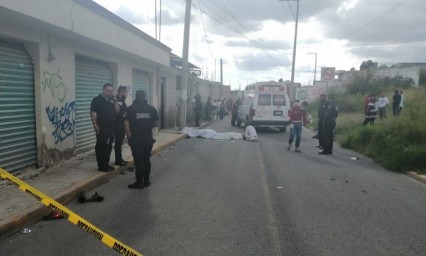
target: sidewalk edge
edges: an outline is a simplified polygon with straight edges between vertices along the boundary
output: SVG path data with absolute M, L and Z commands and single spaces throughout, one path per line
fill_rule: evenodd
M 420 175 L 417 173 L 413 171 L 409 171 L 411 172 L 407 172 L 408 175 L 413 178 L 421 182 L 426 183 L 426 176 L 424 175 Z
M 30 225 L 39 220 L 51 212 L 51 209 L 43 205 L 39 201 L 34 201 L 34 204 L 2 220 L 6 224 L 0 225 L 0 238 L 4 238 L 9 236 L 16 232 L 25 225 Z M 120 169 L 116 168 L 115 170 L 107 173 L 98 173 L 82 181 L 72 185 L 68 187 L 62 191 L 58 192 L 55 196 L 51 196 L 54 200 L 64 205 L 74 200 L 78 194 L 78 193 L 92 190 L 102 184 L 107 182 L 114 177 L 120 173 Z
M 51 209 L 43 205 L 36 200 L 34 204 L 2 220 L 6 224 L 0 225 L 0 239 L 3 239 L 19 231 L 23 226 L 32 224 L 40 220 L 45 216 L 50 213 Z M 121 169 L 117 167 L 115 170 L 107 173 L 97 173 L 91 176 L 86 179 L 76 183 L 51 197 L 58 202 L 64 205 L 74 200 L 79 193 L 92 190 L 102 184 L 107 182 L 116 176 L 120 174 Z M 187 137 L 187 134 L 180 134 L 178 137 L 153 148 L 152 155 L 154 155 L 166 148 Z
M 151 155 L 154 155 L 166 148 L 172 145 L 181 140 L 185 139 L 188 136 L 185 134 L 180 134 L 179 137 L 176 138 L 168 142 L 162 144 L 156 147 L 154 147 L 151 153 Z

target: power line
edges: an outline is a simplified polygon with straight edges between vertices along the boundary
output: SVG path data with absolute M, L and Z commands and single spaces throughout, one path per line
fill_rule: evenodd
M 208 15 L 205 11 L 204 13 L 213 19 L 226 27 L 230 30 L 240 35 L 248 40 L 253 44 L 256 44 L 256 47 L 260 47 L 269 50 L 277 52 L 279 54 L 289 54 L 285 52 L 282 53 L 262 40 L 257 32 L 255 32 L 253 28 L 243 22 L 238 16 L 234 14 L 227 8 L 217 3 L 217 1 L 213 0 L 212 2 L 224 12 L 222 12 L 219 15 L 214 8 L 206 3 L 206 5 L 210 10 L 213 14 L 219 18 L 214 18 L 213 15 Z M 259 39 L 252 39 L 247 36 L 243 35 L 245 33 L 252 33 L 257 35 Z M 237 27 L 230 21 L 226 17 L 229 17 L 235 21 L 243 30 L 242 30 Z M 224 18 L 221 14 L 226 14 Z
M 346 39 L 352 35 L 360 31 L 366 27 L 370 25 L 388 14 L 394 10 L 398 8 L 407 2 L 409 0 L 404 0 L 404 1 L 395 6 L 387 11 L 381 15 L 374 19 L 357 29 L 349 33 L 345 36 L 344 35 L 343 39 Z
M 200 0 L 198 0 L 199 8 L 200 13 L 203 26 L 205 37 L 208 47 L 209 51 L 211 56 L 214 57 L 211 50 L 210 43 L 208 39 L 205 25 L 203 16 L 203 12 L 201 8 L 201 5 Z
M 296 17 L 292 8 L 290 4 L 290 1 L 286 1 L 293 16 L 293 19 L 296 19 Z M 300 0 L 296 0 L 298 1 Z
M 267 49 L 278 52 L 278 50 L 261 39 L 261 36 L 249 25 L 242 20 L 225 6 L 226 5 L 221 5 L 216 1 L 218 0 L 212 0 L 213 3 L 221 9 L 223 10 L 244 29 L 248 32 L 250 33 L 254 33 L 257 37 L 257 39 L 253 39 L 254 41 L 258 41 Z
M 212 19 L 221 24 L 230 30 L 245 38 L 246 39 L 256 47 L 256 48 L 261 49 L 262 47 L 265 48 L 262 45 L 252 40 L 241 33 L 237 31 L 223 22 L 208 14 L 204 12 L 204 13 Z M 282 64 L 271 55 L 267 52 L 265 53 L 270 56 L 275 62 L 281 66 L 283 66 Z
M 290 16 L 288 13 L 287 8 L 285 8 L 283 4 L 285 3 L 281 3 L 281 6 L 284 12 L 287 17 L 291 17 Z M 293 17 L 294 19 L 294 14 Z

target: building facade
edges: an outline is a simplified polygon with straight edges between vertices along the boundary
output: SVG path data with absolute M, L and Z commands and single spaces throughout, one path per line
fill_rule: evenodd
M 95 137 L 89 114 L 91 100 L 100 93 L 105 83 L 111 83 L 116 91 L 119 85 L 129 86 L 128 105 L 133 100 L 135 90 L 142 89 L 147 91 L 149 102 L 159 109 L 161 115 L 162 127 L 173 126 L 176 113 L 176 72 L 170 69 L 170 48 L 162 44 L 92 1 L 82 0 L 61 0 L 25 1 L 3 0 L 0 5 L 0 139 L 2 146 L 0 150 L 0 167 L 13 172 L 20 171 L 34 166 L 47 167 L 55 165 L 78 154 L 89 152 L 94 149 Z

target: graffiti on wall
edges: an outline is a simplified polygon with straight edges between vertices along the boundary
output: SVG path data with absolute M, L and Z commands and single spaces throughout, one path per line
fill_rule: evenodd
M 46 71 L 43 74 L 42 86 L 44 91 L 48 90 L 54 99 L 58 99 L 61 103 L 65 100 L 67 92 L 65 85 L 62 78 L 60 74 L 60 68 L 58 68 L 58 71 L 54 73 L 50 73 Z
M 302 101 L 306 100 L 306 101 L 310 102 L 314 100 L 320 96 L 322 94 L 326 94 L 327 90 L 327 87 L 315 86 L 309 86 L 304 87 L 300 87 L 296 88 L 296 99 L 302 100 Z
M 296 94 L 297 94 L 296 99 L 302 100 L 306 100 L 308 98 L 308 94 L 306 89 L 301 89 L 297 88 L 296 91 L 297 91 Z
M 55 140 L 55 144 L 61 142 L 74 133 L 75 121 L 74 116 L 76 108 L 75 101 L 72 101 L 60 107 L 53 106 L 53 107 L 49 106 L 45 109 L 50 122 L 54 127 L 54 131 L 53 129 L 52 135 Z

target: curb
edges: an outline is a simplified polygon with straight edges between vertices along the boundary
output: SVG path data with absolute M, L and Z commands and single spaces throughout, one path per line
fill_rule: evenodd
M 52 211 L 51 209 L 39 203 L 35 203 L 27 208 L 20 211 L 4 220 L 5 224 L 0 226 L 0 230 L 1 238 L 7 237 L 20 230 L 22 226 L 31 224 L 41 219 Z M 115 170 L 108 173 L 98 173 L 90 177 L 79 183 L 73 185 L 58 193 L 54 196 L 50 197 L 59 203 L 64 205 L 74 200 L 79 193 L 83 191 L 89 191 L 95 188 L 111 179 L 120 173 L 120 168 L 116 168 Z
M 38 221 L 51 212 L 51 209 L 37 202 L 34 205 L 30 206 L 3 220 L 4 224 L 0 226 L 0 238 L 3 239 L 19 231 L 23 226 L 32 224 Z M 115 167 L 115 170 L 107 173 L 98 173 L 85 179 L 84 180 L 74 184 L 53 196 L 51 198 L 63 205 L 64 205 L 74 200 L 79 193 L 92 190 L 102 184 L 107 182 L 121 173 L 121 167 Z M 181 134 L 180 136 L 157 147 L 153 148 L 152 155 L 155 155 L 164 149 L 176 143 L 177 142 L 186 138 L 187 134 Z M 129 163 L 133 165 L 133 157 Z
M 411 171 L 406 173 L 408 174 L 408 175 L 413 178 L 421 182 L 426 183 L 426 175 L 419 175 L 418 173 Z
M 152 156 L 157 154 L 157 153 L 170 146 L 181 140 L 185 139 L 187 135 L 185 134 L 180 134 L 179 137 L 161 145 L 153 149 L 151 153 Z

